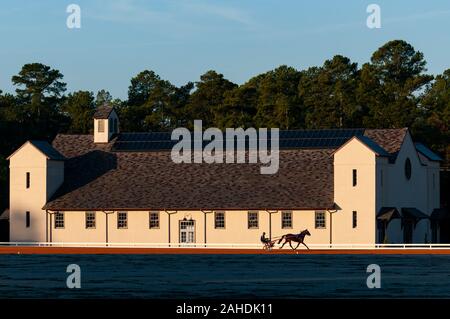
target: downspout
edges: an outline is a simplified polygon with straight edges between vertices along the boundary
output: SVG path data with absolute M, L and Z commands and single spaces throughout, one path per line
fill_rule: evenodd
M 107 246 L 109 242 L 109 220 L 108 215 L 114 213 L 114 211 L 109 212 L 105 211 L 102 212 L 105 214 L 105 242 Z
M 207 240 L 207 214 L 212 213 L 214 212 L 212 211 L 208 211 L 202 210 L 202 211 L 204 214 L 204 243 L 206 248 Z
M 332 246 L 332 225 L 333 227 L 332 222 L 332 212 L 328 212 L 330 213 L 330 237 L 329 241 L 330 245 L 330 249 Z
M 52 219 L 53 221 L 52 217 L 55 213 L 56 212 L 51 212 L 47 210 L 46 212 L 48 212 L 49 218 L 49 235 L 48 242 L 52 243 L 52 222 L 53 224 Z
M 46 210 L 46 242 L 48 243 L 49 238 L 47 237 L 49 237 L 48 224 L 48 216 L 49 212 L 50 211 Z
M 171 217 L 172 214 L 176 214 L 177 212 L 178 211 L 174 211 L 170 212 L 166 210 L 164 210 L 168 215 L 168 239 L 169 247 L 171 247 Z
M 272 217 L 271 219 L 272 214 L 278 213 L 279 212 L 275 210 L 275 211 L 266 210 L 266 211 L 269 215 L 269 239 L 272 240 Z
M 46 241 L 48 242 L 52 242 L 52 228 L 53 222 L 52 215 L 56 213 L 49 210 L 46 210 Z
M 332 215 L 338 211 L 336 210 L 333 211 L 327 210 L 329 212 L 330 218 L 330 227 L 329 240 L 330 248 L 331 248 L 333 243 L 332 238 L 332 228 L 333 224 L 332 223 Z
M 53 224 L 52 219 L 52 215 L 55 213 L 50 213 L 49 217 L 50 231 L 50 236 L 49 240 L 51 244 L 52 242 L 52 226 Z

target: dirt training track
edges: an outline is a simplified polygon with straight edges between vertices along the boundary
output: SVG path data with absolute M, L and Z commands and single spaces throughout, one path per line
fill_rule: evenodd
M 333 255 L 427 255 L 450 255 L 450 248 L 435 248 L 431 249 L 427 248 L 390 248 L 368 249 L 313 249 L 309 250 L 303 249 L 294 250 L 290 249 L 275 249 L 271 250 L 255 249 L 195 248 L 149 248 L 87 247 L 48 247 L 26 246 L 9 246 L 7 247 L 0 247 L 0 254 L 141 254 L 213 254 L 223 254 L 227 255 L 244 254 L 257 254 L 274 255 L 285 254 L 314 255 L 320 254 Z

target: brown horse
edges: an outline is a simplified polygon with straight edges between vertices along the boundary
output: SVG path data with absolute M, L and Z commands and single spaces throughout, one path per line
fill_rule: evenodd
M 294 250 L 296 250 L 300 244 L 302 244 L 308 249 L 310 248 L 304 243 L 304 239 L 306 235 L 310 236 L 311 235 L 309 231 L 306 229 L 297 234 L 286 234 L 282 236 L 278 242 L 279 245 L 284 238 L 285 241 L 281 247 L 279 248 L 282 249 L 286 243 L 289 243 L 290 247 Z M 294 249 L 291 243 L 291 241 L 297 242 L 298 243 L 296 247 Z

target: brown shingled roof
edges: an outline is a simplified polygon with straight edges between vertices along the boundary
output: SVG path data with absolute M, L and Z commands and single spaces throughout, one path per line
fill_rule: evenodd
M 113 109 L 112 107 L 107 105 L 98 106 L 94 114 L 94 119 L 108 119 L 109 116 Z
M 403 128 L 399 129 L 365 129 L 364 136 L 368 137 L 379 145 L 385 150 L 389 153 L 395 155 L 399 152 L 402 145 L 405 137 L 408 131 L 408 128 Z
M 333 159 L 329 156 L 332 150 L 280 150 L 280 169 L 276 175 L 260 175 L 260 164 L 176 164 L 171 161 L 170 152 L 112 152 L 108 151 L 112 143 L 98 146 L 92 143 L 92 136 L 59 135 L 52 144 L 70 159 L 66 163 L 65 182 L 45 208 L 51 210 L 113 210 L 124 209 L 128 210 L 149 209 L 161 210 L 234 209 L 294 209 L 333 208 Z

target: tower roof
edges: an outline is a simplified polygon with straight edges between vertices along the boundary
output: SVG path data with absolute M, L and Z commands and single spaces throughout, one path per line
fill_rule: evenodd
M 110 106 L 105 104 L 105 105 L 98 107 L 97 108 L 95 113 L 94 114 L 94 119 L 108 119 L 110 114 L 114 110 L 113 107 Z
M 27 144 L 31 144 L 50 160 L 61 161 L 65 160 L 66 158 L 57 150 L 51 145 L 48 142 L 44 141 L 30 140 L 25 143 L 6 159 L 9 159 Z

